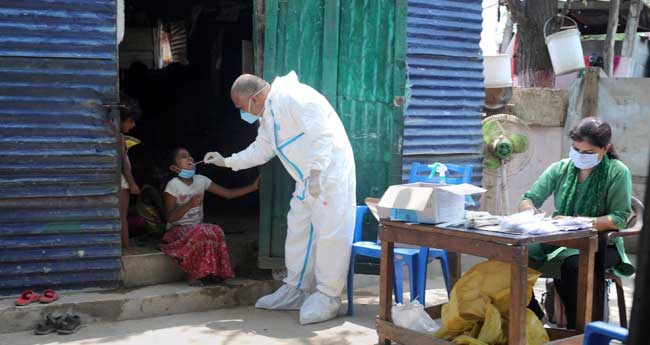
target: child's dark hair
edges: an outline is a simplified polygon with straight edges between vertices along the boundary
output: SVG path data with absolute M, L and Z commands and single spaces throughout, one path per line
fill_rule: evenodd
M 570 131 L 569 136 L 573 141 L 586 141 L 600 148 L 604 148 L 611 143 L 612 132 L 611 127 L 607 122 L 595 117 L 588 117 L 581 120 L 577 126 Z M 613 145 L 611 144 L 607 154 L 610 159 L 619 159 L 619 157 L 615 150 Z
M 167 165 L 169 166 L 174 165 L 177 163 L 175 161 L 176 157 L 181 150 L 187 150 L 186 148 L 182 147 L 175 147 L 170 153 L 167 160 Z
M 134 99 L 125 94 L 121 94 L 120 98 L 122 106 L 120 109 L 120 121 L 123 122 L 128 119 L 132 119 L 136 121 L 142 116 L 142 112 L 138 102 Z
M 166 165 L 163 170 L 167 172 L 167 174 L 165 180 L 165 184 L 167 183 L 174 178 L 177 174 L 169 170 L 169 166 L 176 165 L 175 159 L 178 154 L 181 150 L 187 150 L 183 147 L 176 147 L 170 152 L 166 161 Z

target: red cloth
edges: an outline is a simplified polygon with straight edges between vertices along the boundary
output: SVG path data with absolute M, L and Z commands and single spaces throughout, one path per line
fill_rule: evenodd
M 226 279 L 235 277 L 232 269 L 224 234 L 219 226 L 211 224 L 201 223 L 197 225 L 191 225 L 177 226 L 170 229 L 165 233 L 163 240 L 167 243 L 161 246 L 163 251 L 177 262 L 183 271 L 187 273 L 192 279 L 199 279 L 210 275 Z

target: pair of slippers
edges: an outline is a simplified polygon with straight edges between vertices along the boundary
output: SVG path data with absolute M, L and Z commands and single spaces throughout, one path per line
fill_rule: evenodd
M 76 333 L 81 327 L 81 320 L 78 315 L 70 314 L 66 314 L 58 316 L 54 316 L 53 314 L 49 314 L 45 316 L 43 321 L 38 324 L 34 330 L 35 335 L 43 335 L 52 333 L 57 332 L 58 334 L 65 335 Z
M 47 304 L 58 300 L 58 295 L 55 291 L 50 289 L 44 290 L 42 296 L 38 294 L 32 290 L 28 290 L 23 292 L 20 296 L 14 303 L 18 306 L 25 306 L 38 301 L 43 304 Z

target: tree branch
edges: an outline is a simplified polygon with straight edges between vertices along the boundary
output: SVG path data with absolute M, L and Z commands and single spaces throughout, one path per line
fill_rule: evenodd
M 632 56 L 635 44 L 636 34 L 638 27 L 640 14 L 642 10 L 643 6 L 640 0 L 632 0 L 630 5 L 625 32 L 625 38 L 622 46 L 622 50 L 621 57 L 628 57 Z
M 521 0 L 508 0 L 508 5 L 509 9 L 512 14 L 512 16 L 518 19 L 523 19 L 522 17 L 524 10 L 524 5 Z M 520 22 L 517 19 L 516 22 Z

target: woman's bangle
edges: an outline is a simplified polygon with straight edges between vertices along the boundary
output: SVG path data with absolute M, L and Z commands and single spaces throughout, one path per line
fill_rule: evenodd
M 596 228 L 597 226 L 598 218 L 596 217 L 595 216 L 592 220 L 592 224 L 593 228 Z

